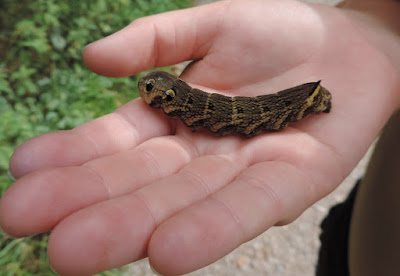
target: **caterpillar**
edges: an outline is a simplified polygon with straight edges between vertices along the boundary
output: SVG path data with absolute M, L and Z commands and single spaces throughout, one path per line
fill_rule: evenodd
M 217 135 L 221 136 L 236 133 L 248 137 L 252 137 L 263 131 L 279 131 L 286 127 L 289 122 L 295 122 L 311 114 L 323 112 L 330 113 L 332 94 L 320 85 L 320 81 L 307 83 L 272 94 L 262 95 L 254 97 L 235 96 L 231 97 L 215 93 L 209 93 L 192 87 L 178 77 L 163 71 L 152 71 L 142 76 L 138 82 L 138 90 L 142 99 L 153 108 L 161 108 L 166 115 L 173 118 L 178 118 L 194 131 L 200 128 L 204 128 Z

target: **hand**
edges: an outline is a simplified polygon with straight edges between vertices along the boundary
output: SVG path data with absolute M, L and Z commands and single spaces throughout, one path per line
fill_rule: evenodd
M 62 275 L 89 275 L 126 264 L 148 256 L 151 264 L 160 274 L 173 275 L 187 273 L 216 261 L 243 243 L 252 239 L 272 226 L 285 224 L 294 220 L 308 207 L 335 189 L 363 155 L 399 102 L 399 78 L 391 60 L 381 53 L 380 46 L 390 39 L 388 34 L 378 46 L 368 37 L 370 29 L 336 9 L 317 5 L 308 5 L 291 1 L 228 1 L 186 10 L 172 12 L 140 19 L 113 35 L 88 46 L 84 52 L 85 61 L 94 72 L 111 77 L 128 76 L 153 67 L 160 67 L 191 59 L 198 60 L 181 75 L 185 81 L 209 91 L 252 96 L 274 92 L 310 81 L 322 80 L 322 84 L 333 93 L 332 113 L 315 115 L 292 124 L 282 132 L 261 134 L 251 139 L 235 136 L 215 137 L 206 132 L 193 133 L 179 121 L 173 120 L 150 108 L 139 99 L 131 101 L 114 112 L 71 130 L 46 134 L 26 142 L 17 149 L 10 162 L 10 170 L 18 179 L 4 194 L 0 202 L 0 225 L 8 233 L 18 237 L 53 230 L 48 247 L 50 261 L 55 270 Z

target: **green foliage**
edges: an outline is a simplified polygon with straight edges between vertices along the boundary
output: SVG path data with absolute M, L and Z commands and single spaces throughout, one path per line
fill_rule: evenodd
M 119 30 L 137 18 L 152 14 L 183 8 L 190 6 L 190 0 L 99 0 L 89 1 L 67 0 L 40 0 L 36 1 L 24 0 L 17 1 L 9 0 L 1 0 L 0 5 L 0 195 L 12 182 L 7 175 L 8 165 L 11 154 L 19 144 L 35 136 L 48 132 L 63 129 L 68 129 L 112 111 L 120 105 L 137 96 L 136 78 L 107 78 L 96 75 L 88 70 L 82 60 L 82 51 L 85 45 Z M 0 234 L 0 275 L 56 275 L 50 270 L 44 249 L 47 243 L 47 235 L 40 235 L 33 238 L 10 240 Z
M 51 270 L 47 261 L 46 250 L 48 235 L 42 234 L 34 237 L 12 240 L 8 239 L 0 234 L 0 241 L 2 245 L 2 249 L 0 252 L 0 265 L 2 269 L 1 275 L 39 275 L 44 272 L 45 275 L 58 275 Z
M 1 266 L 0 275 L 3 276 L 23 276 L 40 275 L 55 276 L 59 275 L 53 271 L 47 260 L 47 253 L 46 251 L 49 234 L 47 233 L 41 234 L 36 236 L 19 239 L 10 239 L 0 233 L 0 244 L 2 245 L 2 249 L 0 252 L 0 268 Z M 119 275 L 123 274 L 124 268 L 107 271 L 97 275 L 104 276 Z

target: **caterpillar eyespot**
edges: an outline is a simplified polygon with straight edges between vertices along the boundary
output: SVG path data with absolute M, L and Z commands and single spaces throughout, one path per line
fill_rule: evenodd
M 165 92 L 166 96 L 166 100 L 168 101 L 171 101 L 175 96 L 175 91 L 172 89 L 170 89 Z
M 149 79 L 146 83 L 146 91 L 148 92 L 152 91 L 153 87 L 154 87 L 155 81 L 154 79 Z
M 262 95 L 254 97 L 246 97 L 240 96 L 230 97 L 215 93 L 210 93 L 190 87 L 187 83 L 175 76 L 163 71 L 153 71 L 146 74 L 139 79 L 138 86 L 139 93 L 142 99 L 153 108 L 161 108 L 167 116 L 180 119 L 193 130 L 202 127 L 219 136 L 235 133 L 248 137 L 252 137 L 263 131 L 279 131 L 286 127 L 289 122 L 295 122 L 313 113 L 330 112 L 332 95 L 329 91 L 320 85 L 320 81 L 307 83 L 272 94 Z

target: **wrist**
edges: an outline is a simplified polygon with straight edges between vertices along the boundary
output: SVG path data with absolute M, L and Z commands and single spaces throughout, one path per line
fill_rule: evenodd
M 396 70 L 400 73 L 400 20 L 399 16 L 400 12 L 400 0 L 382 0 L 378 1 L 374 0 L 347 0 L 338 7 L 352 20 L 354 24 L 369 42 L 386 55 Z
M 346 0 L 340 3 L 338 7 L 343 9 L 360 17 L 364 17 L 364 20 L 368 20 L 367 17 L 369 17 L 371 21 L 375 20 L 377 24 L 378 23 L 400 36 L 400 20 L 399 16 L 400 12 L 400 0 Z
M 397 83 L 395 91 L 390 91 L 393 95 L 394 103 L 400 102 L 400 94 L 398 89 L 400 86 L 400 62 L 400 20 L 399 16 L 400 12 L 400 0 L 347 0 L 338 6 L 352 21 L 366 40 L 378 50 L 387 57 L 388 62 L 391 64 L 394 71 L 392 75 L 397 76 L 393 81 Z M 396 106 L 400 109 L 400 104 Z

